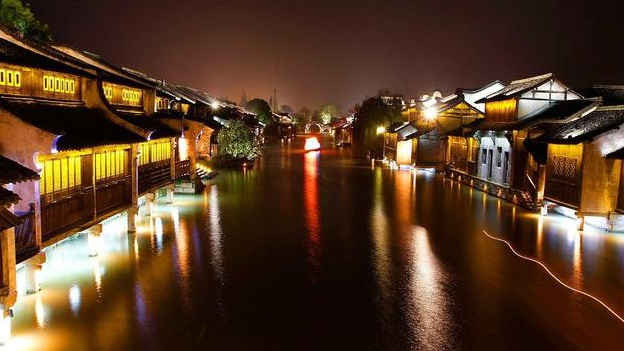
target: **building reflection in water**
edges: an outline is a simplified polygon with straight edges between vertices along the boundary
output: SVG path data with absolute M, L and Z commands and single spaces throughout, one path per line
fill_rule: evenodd
M 386 321 L 389 317 L 387 314 L 391 312 L 390 303 L 392 301 L 391 292 L 391 254 L 389 238 L 389 227 L 384 205 L 383 192 L 383 178 L 382 169 L 377 168 L 375 172 L 374 188 L 373 207 L 370 220 L 373 243 L 374 248 L 373 257 L 374 270 L 379 291 L 380 312 L 384 315 Z
M 308 231 L 308 235 L 306 239 L 306 243 L 308 260 L 312 270 L 311 275 L 312 281 L 317 282 L 321 269 L 321 252 L 320 229 L 320 212 L 318 200 L 318 161 L 320 152 L 308 152 L 304 154 L 304 179 L 303 184 L 306 224 Z
M 176 251 L 174 252 L 176 260 L 176 270 L 178 274 L 178 280 L 180 287 L 180 293 L 183 303 L 183 304 L 190 314 L 192 307 L 192 301 L 190 291 L 190 272 L 189 241 L 189 235 L 188 224 L 184 221 L 180 221 L 179 208 L 172 205 L 171 208 L 171 217 L 174 225 L 175 243 Z
M 69 301 L 72 312 L 75 316 L 77 316 L 80 309 L 81 301 L 81 293 L 80 288 L 77 284 L 73 284 L 70 288 L 68 294 Z
M 38 328 L 44 328 L 46 323 L 45 314 L 45 309 L 43 305 L 41 295 L 43 294 L 37 294 L 36 296 L 35 307 L 35 311 L 36 321 Z

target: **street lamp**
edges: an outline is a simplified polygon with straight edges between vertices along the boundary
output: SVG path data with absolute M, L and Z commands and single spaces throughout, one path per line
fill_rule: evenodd
M 381 134 L 385 133 L 386 132 L 386 128 L 382 126 L 379 126 L 376 130 L 376 131 L 378 135 Z
M 217 101 L 213 101 L 211 104 L 211 108 L 214 110 L 217 110 L 220 106 L 218 102 Z
M 430 121 L 436 119 L 437 115 L 437 111 L 432 107 L 429 107 L 425 109 L 424 113 L 425 119 L 429 120 Z

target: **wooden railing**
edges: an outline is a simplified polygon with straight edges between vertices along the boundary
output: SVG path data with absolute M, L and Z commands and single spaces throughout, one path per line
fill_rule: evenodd
M 150 190 L 164 186 L 172 182 L 170 159 L 165 161 L 157 162 L 139 166 L 138 169 L 138 191 L 140 195 Z
M 18 263 L 30 257 L 30 256 L 38 251 L 35 238 L 34 213 L 33 211 L 21 213 L 16 213 L 17 217 L 21 220 L 21 223 L 15 227 L 15 242 L 16 262 Z
M 178 179 L 185 176 L 189 176 L 191 173 L 190 164 L 190 160 L 186 160 L 182 161 L 177 161 L 175 165 L 175 179 Z
M 537 197 L 538 190 L 537 192 L 537 187 L 534 182 L 529 175 L 529 174 L 525 173 L 525 178 L 524 178 L 522 191 L 527 195 L 531 198 L 530 199 L 533 203 L 537 203 L 538 195 Z

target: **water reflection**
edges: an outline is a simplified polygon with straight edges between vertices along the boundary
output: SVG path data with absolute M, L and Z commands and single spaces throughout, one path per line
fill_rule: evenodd
M 68 295 L 69 303 L 74 316 L 77 316 L 80 309 L 81 301 L 81 294 L 80 287 L 76 284 L 71 284 L 73 285 L 69 288 Z
M 224 274 L 223 265 L 222 238 L 222 230 L 220 220 L 219 200 L 218 189 L 216 185 L 212 185 L 210 189 L 210 195 L 208 203 L 209 212 L 210 232 L 211 256 L 212 265 L 219 285 L 223 285 Z
M 321 270 L 321 250 L 320 227 L 320 211 L 318 201 L 318 191 L 317 187 L 318 177 L 318 163 L 320 152 L 308 152 L 304 154 L 304 170 L 303 193 L 305 208 L 306 225 L 308 230 L 308 234 L 306 242 L 309 263 L 311 267 L 311 281 L 316 282 Z
M 383 177 L 381 168 L 375 171 L 375 177 L 373 190 L 374 192 L 373 200 L 374 206 L 370 216 L 371 229 L 374 248 L 373 255 L 374 270 L 379 291 L 380 312 L 384 315 L 384 320 L 388 320 L 390 311 L 391 295 L 391 254 L 389 238 L 389 226 L 384 207 L 385 203 L 383 199 Z
M 45 326 L 46 321 L 45 316 L 45 309 L 41 300 L 42 299 L 41 294 L 36 295 L 35 307 L 35 311 L 37 326 L 40 328 L 44 328 Z
M 448 338 L 451 321 L 448 310 L 449 299 L 443 286 L 447 278 L 437 259 L 431 250 L 428 231 L 421 227 L 415 227 L 412 231 L 413 241 L 412 239 L 411 258 L 412 274 L 410 278 L 410 290 L 413 301 L 411 305 L 412 309 L 409 314 L 412 321 L 412 330 L 416 339 L 416 344 L 420 345 L 427 350 L 437 350 L 446 349 L 452 339 Z

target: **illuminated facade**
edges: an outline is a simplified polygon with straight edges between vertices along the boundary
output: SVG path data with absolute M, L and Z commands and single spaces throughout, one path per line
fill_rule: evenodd
M 624 220 L 621 215 L 624 211 L 624 172 L 622 172 L 622 159 L 624 159 L 624 132 L 620 131 L 624 123 L 624 108 L 620 106 L 602 106 L 571 122 L 560 125 L 534 139 L 532 143 L 546 147 L 545 178 L 544 200 L 548 203 L 548 207 L 565 214 L 574 213 L 579 220 L 579 230 L 587 222 L 594 226 L 610 230 L 624 231 Z
M 206 124 L 211 102 L 205 94 L 197 91 L 197 96 L 206 96 L 201 102 L 189 95 L 183 89 L 109 64 L 96 55 L 59 45 L 54 47 L 32 42 L 4 29 L 0 29 L 0 47 L 4 54 L 0 59 L 0 243 L 4 257 L 0 280 L 7 295 L 0 294 L 0 304 L 6 318 L 15 299 L 15 267 L 25 270 L 25 293 L 35 293 L 40 289 L 37 274 L 45 260 L 44 248 L 79 232 L 89 232 L 89 241 L 96 241 L 102 230 L 101 222 L 110 217 L 128 211 L 128 232 L 134 231 L 140 196 L 146 199 L 146 215 L 151 213 L 150 203 L 160 189 L 167 189 L 168 201 L 172 201 L 174 182 L 194 181 L 197 143 L 202 133 L 211 134 L 213 130 Z M 7 179 L 8 174 L 23 174 L 17 179 Z M 11 173 L 4 169 L 7 164 L 14 169 Z
M 571 90 L 551 73 L 514 81 L 495 92 L 476 100 L 475 104 L 484 104 L 484 118 L 475 121 L 467 126 L 474 138 L 469 155 L 475 164 L 474 169 L 470 166 L 465 169 L 472 183 L 478 183 L 477 187 L 487 190 L 493 194 L 530 208 L 538 208 L 543 200 L 545 166 L 538 152 L 527 149 L 525 142 L 540 135 L 554 125 L 564 123 L 579 117 L 596 106 L 596 101 L 583 100 L 581 95 Z M 452 171 L 454 177 L 460 176 Z M 475 148 L 475 141 L 479 148 Z

